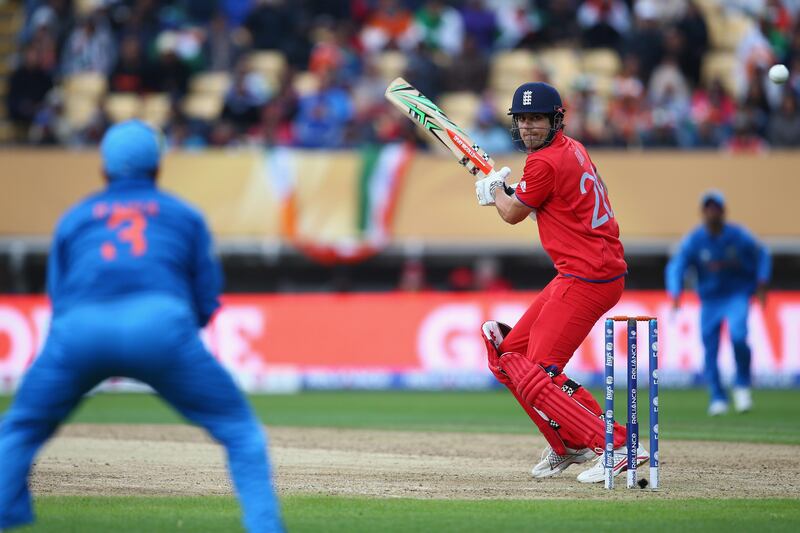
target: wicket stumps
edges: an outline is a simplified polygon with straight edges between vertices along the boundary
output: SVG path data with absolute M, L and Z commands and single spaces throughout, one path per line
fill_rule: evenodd
M 605 489 L 614 489 L 614 356 L 615 352 L 614 339 L 614 322 L 627 322 L 627 374 L 628 396 L 627 444 L 628 455 L 627 488 L 636 488 L 636 459 L 639 440 L 638 411 L 638 355 L 637 326 L 638 322 L 647 322 L 649 326 L 648 342 L 649 346 L 649 395 L 650 417 L 649 423 L 650 433 L 650 488 L 656 490 L 659 486 L 658 421 L 658 337 L 657 318 L 648 316 L 615 316 L 607 318 L 605 325 L 605 446 L 604 455 L 605 477 Z

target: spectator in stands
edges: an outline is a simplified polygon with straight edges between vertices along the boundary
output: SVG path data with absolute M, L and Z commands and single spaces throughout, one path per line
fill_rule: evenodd
M 746 94 L 749 86 L 759 81 L 758 70 L 769 68 L 774 62 L 774 55 L 771 47 L 763 32 L 767 27 L 767 21 L 762 18 L 758 24 L 753 24 L 739 42 L 736 51 L 737 65 L 735 75 L 736 98 L 743 98 Z
M 202 128 L 182 114 L 177 111 L 170 121 L 167 129 L 165 133 L 167 147 L 171 149 L 177 148 L 189 150 L 201 149 L 206 147 L 208 143 L 202 132 Z
M 753 82 L 748 85 L 747 90 L 742 105 L 747 111 L 749 116 L 751 125 L 759 135 L 765 135 L 768 120 L 770 115 L 771 109 L 764 87 L 764 82 L 767 78 L 766 73 L 763 69 L 759 69 Z M 770 84 L 777 88 L 774 84 Z
M 29 140 L 32 144 L 39 145 L 50 145 L 67 144 L 69 139 L 70 129 L 68 124 L 64 116 L 63 95 L 60 88 L 54 88 L 47 95 L 43 104 L 37 113 L 31 126 L 29 132 Z
M 413 44 L 412 37 L 412 30 L 414 21 L 412 12 L 407 9 L 397 0 L 379 0 L 376 7 L 368 17 L 360 35 L 361 44 L 366 50 L 372 52 L 395 48 L 408 48 Z
M 499 291 L 507 291 L 513 288 L 510 282 L 502 276 L 501 269 L 501 263 L 496 257 L 490 256 L 485 256 L 477 259 L 474 268 L 474 290 L 494 292 Z
M 27 46 L 36 50 L 39 59 L 39 63 L 42 68 L 52 75 L 56 75 L 59 65 L 59 57 L 57 40 L 47 26 L 38 26 L 34 31 L 32 38 Z
M 608 120 L 614 145 L 622 147 L 641 147 L 643 142 L 642 135 L 652 126 L 650 111 L 648 107 L 641 82 L 635 79 L 627 79 L 615 86 L 615 98 L 610 102 Z
M 262 75 L 249 69 L 246 60 L 242 59 L 236 68 L 231 86 L 225 96 L 222 114 L 222 119 L 231 123 L 238 134 L 242 134 L 258 123 L 261 113 L 261 108 L 268 100 L 271 95 L 266 83 Z
M 767 147 L 765 140 L 760 137 L 756 132 L 755 120 L 752 109 L 742 108 L 737 111 L 733 121 L 733 135 L 724 146 L 725 150 L 732 153 L 762 153 L 766 151 Z
M 735 103 L 733 99 L 728 93 L 720 80 L 716 78 L 712 81 L 709 89 L 700 88 L 692 95 L 691 110 L 691 116 L 692 122 L 695 126 L 693 144 L 698 147 L 719 147 L 729 138 L 732 132 L 733 119 L 735 112 Z
M 244 26 L 250 32 L 253 48 L 260 50 L 280 50 L 285 54 L 290 65 L 304 68 L 307 63 L 310 47 L 307 36 L 309 32 L 302 17 L 302 11 L 285 0 L 256 0 L 256 5 L 246 18 Z
M 474 127 L 471 131 L 474 142 L 490 155 L 512 152 L 514 148 L 508 129 L 502 126 L 498 120 L 498 115 L 497 110 L 486 94 L 480 104 L 476 116 L 476 122 Z
M 568 104 L 569 118 L 565 126 L 570 136 L 576 138 L 586 145 L 600 145 L 609 143 L 608 130 L 605 119 L 607 114 L 605 100 L 597 94 L 594 76 L 581 75 L 574 81 L 572 98 Z
M 663 101 L 665 91 L 669 88 L 673 96 L 681 101 L 690 99 L 690 86 L 680 69 L 679 60 L 684 47 L 681 34 L 674 28 L 669 28 L 664 33 L 664 52 L 663 59 L 653 71 L 649 79 L 648 90 L 651 101 L 658 102 Z
M 585 0 L 578 10 L 577 15 L 577 20 L 582 32 L 582 41 L 584 46 L 590 48 L 605 47 L 616 48 L 621 42 L 623 36 L 629 32 L 631 24 L 630 15 L 627 5 L 621 0 Z
M 129 15 L 122 20 L 123 25 L 122 32 L 125 35 L 133 35 L 138 39 L 144 55 L 148 55 L 153 44 L 157 39 L 162 28 L 159 17 L 159 4 L 154 0 L 136 0 L 130 11 Z
M 256 140 L 260 140 L 268 146 L 290 146 L 294 141 L 293 122 L 298 110 L 298 96 L 293 86 L 293 72 L 290 68 L 284 73 L 276 93 L 268 103 L 262 109 L 260 123 L 249 132 L 251 137 Z
M 350 96 L 344 89 L 334 84 L 333 74 L 329 72 L 323 74 L 320 78 L 320 86 L 318 90 L 300 98 L 298 113 L 294 122 L 294 127 L 296 138 L 296 144 L 301 147 L 312 148 L 341 148 L 345 146 L 348 123 L 352 120 L 354 115 L 353 104 Z
M 412 84 L 424 94 L 431 99 L 435 100 L 438 96 L 441 90 L 440 70 L 433 58 L 433 52 L 424 41 L 420 41 L 413 50 L 408 53 L 406 71 L 404 74 L 405 79 Z
M 702 60 L 708 50 L 709 44 L 708 30 L 704 17 L 695 0 L 689 0 L 685 15 L 677 22 L 677 29 L 682 34 L 684 45 L 679 56 L 678 55 L 682 71 L 692 86 L 697 86 L 700 82 Z
M 459 53 L 462 47 L 464 35 L 464 28 L 462 18 L 458 12 L 441 0 L 428 0 L 415 14 L 415 22 L 414 29 L 417 39 L 424 42 L 431 50 L 453 56 Z
M 481 51 L 487 53 L 493 50 L 495 39 L 498 33 L 498 27 L 495 12 L 487 8 L 484 0 L 467 0 L 460 9 L 465 35 L 470 36 L 474 39 L 476 48 Z
M 72 14 L 72 8 L 68 0 L 48 0 L 45 2 L 39 2 L 30 15 L 27 26 L 23 32 L 23 40 L 29 42 L 38 31 L 45 31 L 55 44 L 56 51 L 60 50 L 67 38 L 74 22 Z
M 635 9 L 635 26 L 626 36 L 623 46 L 625 58 L 632 55 L 638 59 L 638 77 L 644 84 L 648 83 L 653 69 L 661 62 L 663 51 L 662 33 L 658 24 L 657 11 L 651 3 L 637 3 Z
M 479 94 L 487 87 L 490 67 L 488 57 L 478 45 L 477 40 L 470 35 L 466 35 L 461 52 L 452 57 L 449 64 L 445 70 L 443 78 L 443 88 L 447 91 L 467 91 Z
M 143 93 L 153 81 L 142 54 L 139 40 L 133 34 L 124 37 L 120 45 L 120 53 L 115 66 L 109 78 L 109 91 L 116 92 Z
M 800 147 L 800 113 L 798 113 L 798 103 L 797 96 L 791 91 L 787 90 L 783 94 L 780 108 L 774 112 L 770 121 L 767 133 L 767 137 L 771 146 L 776 147 Z
M 100 12 L 96 12 L 79 20 L 78 24 L 69 37 L 65 45 L 62 56 L 61 69 L 65 76 L 83 72 L 96 72 L 107 76 L 113 67 L 116 55 L 116 47 L 114 39 L 107 22 Z
M 670 82 L 665 85 L 658 95 L 658 100 L 651 94 L 652 120 L 652 128 L 645 133 L 646 145 L 656 147 L 690 147 L 693 142 L 689 120 L 690 101 L 687 90 L 686 94 Z
M 215 13 L 209 23 L 203 48 L 206 69 L 213 71 L 231 71 L 249 46 L 250 35 L 246 31 L 231 26 L 223 11 Z
M 403 264 L 398 285 L 398 290 L 404 292 L 419 292 L 432 289 L 427 282 L 424 262 L 418 259 L 406 259 Z
M 309 60 L 308 70 L 317 74 L 329 72 L 334 76 L 339 84 L 346 86 L 352 86 L 361 73 L 362 65 L 358 54 L 351 45 L 351 40 L 357 40 L 355 36 L 351 35 L 351 24 L 343 22 L 336 24 L 334 20 L 326 18 L 317 21 L 312 32 L 314 41 Z
M 53 86 L 53 80 L 51 75 L 46 69 L 42 68 L 39 56 L 36 49 L 29 46 L 23 50 L 21 62 L 9 77 L 8 86 L 8 91 L 6 95 L 6 105 L 9 117 L 17 128 L 20 139 L 27 137 L 29 127 L 43 104 L 46 96 Z
M 551 0 L 548 5 L 541 14 L 541 33 L 540 42 L 560 46 L 577 46 L 579 43 L 581 32 L 575 17 L 575 13 L 577 6 L 577 0 Z
M 173 100 L 179 100 L 187 93 L 189 80 L 191 73 L 189 68 L 180 58 L 178 54 L 178 48 L 177 35 L 171 32 L 163 32 L 157 41 L 156 46 L 158 56 L 154 69 L 154 80 L 152 89 L 158 92 L 168 93 Z

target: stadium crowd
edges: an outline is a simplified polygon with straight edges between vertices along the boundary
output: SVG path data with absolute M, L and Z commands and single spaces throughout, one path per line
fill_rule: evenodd
M 582 72 L 559 88 L 566 97 L 568 133 L 591 146 L 717 148 L 739 151 L 759 151 L 769 147 L 800 146 L 800 0 L 348 0 L 73 0 L 26 0 L 17 61 L 9 80 L 6 104 L 20 143 L 86 146 L 96 144 L 112 120 L 99 102 L 88 121 L 78 126 L 66 119 L 64 82 L 77 74 L 94 71 L 106 78 L 107 94 L 167 95 L 171 106 L 162 126 L 170 146 L 190 149 L 208 146 L 275 145 L 335 149 L 413 137 L 413 125 L 388 107 L 384 99 L 386 51 L 399 51 L 404 59 L 403 75 L 433 100 L 444 94 L 468 92 L 479 96 L 471 127 L 477 142 L 492 154 L 512 150 L 504 114 L 511 94 L 498 94 L 496 58 L 510 50 L 613 50 L 620 66 L 607 81 Z M 704 75 L 704 64 L 713 48 L 707 9 L 751 23 L 729 52 L 735 59 L 729 78 Z M 192 115 L 183 104 L 191 91 L 193 75 L 206 72 L 229 72 L 231 82 L 222 95 L 220 110 L 213 118 Z M 268 79 L 253 69 L 248 59 L 254 51 L 279 51 L 287 65 L 278 79 Z M 765 71 L 774 63 L 786 63 L 792 75 L 783 87 L 769 82 Z M 544 67 L 529 71 L 528 77 L 558 84 L 561 79 Z

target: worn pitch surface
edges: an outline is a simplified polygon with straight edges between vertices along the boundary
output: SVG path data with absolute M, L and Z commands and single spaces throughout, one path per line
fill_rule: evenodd
M 273 427 L 269 429 L 270 449 L 280 494 L 307 493 L 346 496 L 458 499 L 611 498 L 800 498 L 800 446 L 663 440 L 660 451 L 662 488 L 656 493 L 648 490 L 624 490 L 625 474 L 617 478 L 618 491 L 604 491 L 601 485 L 579 484 L 574 478 L 586 465 L 574 465 L 560 477 L 543 480 L 532 480 L 529 471 L 546 443 L 538 436 L 473 433 L 425 432 Z M 139 495 L 218 495 L 231 493 L 222 450 L 199 429 L 183 425 L 107 425 L 75 424 L 65 426 L 38 457 L 31 483 L 36 494 Z M 640 477 L 650 477 L 647 463 L 639 468 Z

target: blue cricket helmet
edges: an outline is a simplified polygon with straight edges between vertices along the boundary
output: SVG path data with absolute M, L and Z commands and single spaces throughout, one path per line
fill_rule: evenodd
M 134 119 L 118 123 L 111 127 L 105 134 L 101 142 L 100 149 L 104 171 L 111 180 L 140 179 L 145 178 L 153 179 L 161 158 L 161 144 L 160 133 L 154 128 L 140 120 Z
M 516 89 L 512 99 L 512 104 L 507 114 L 512 116 L 512 137 L 516 146 L 526 151 L 524 143 L 521 138 L 516 115 L 526 113 L 536 113 L 549 115 L 551 127 L 544 144 L 537 149 L 544 148 L 550 144 L 558 132 L 562 129 L 565 111 L 560 95 L 555 87 L 543 82 L 530 82 L 522 85 Z

